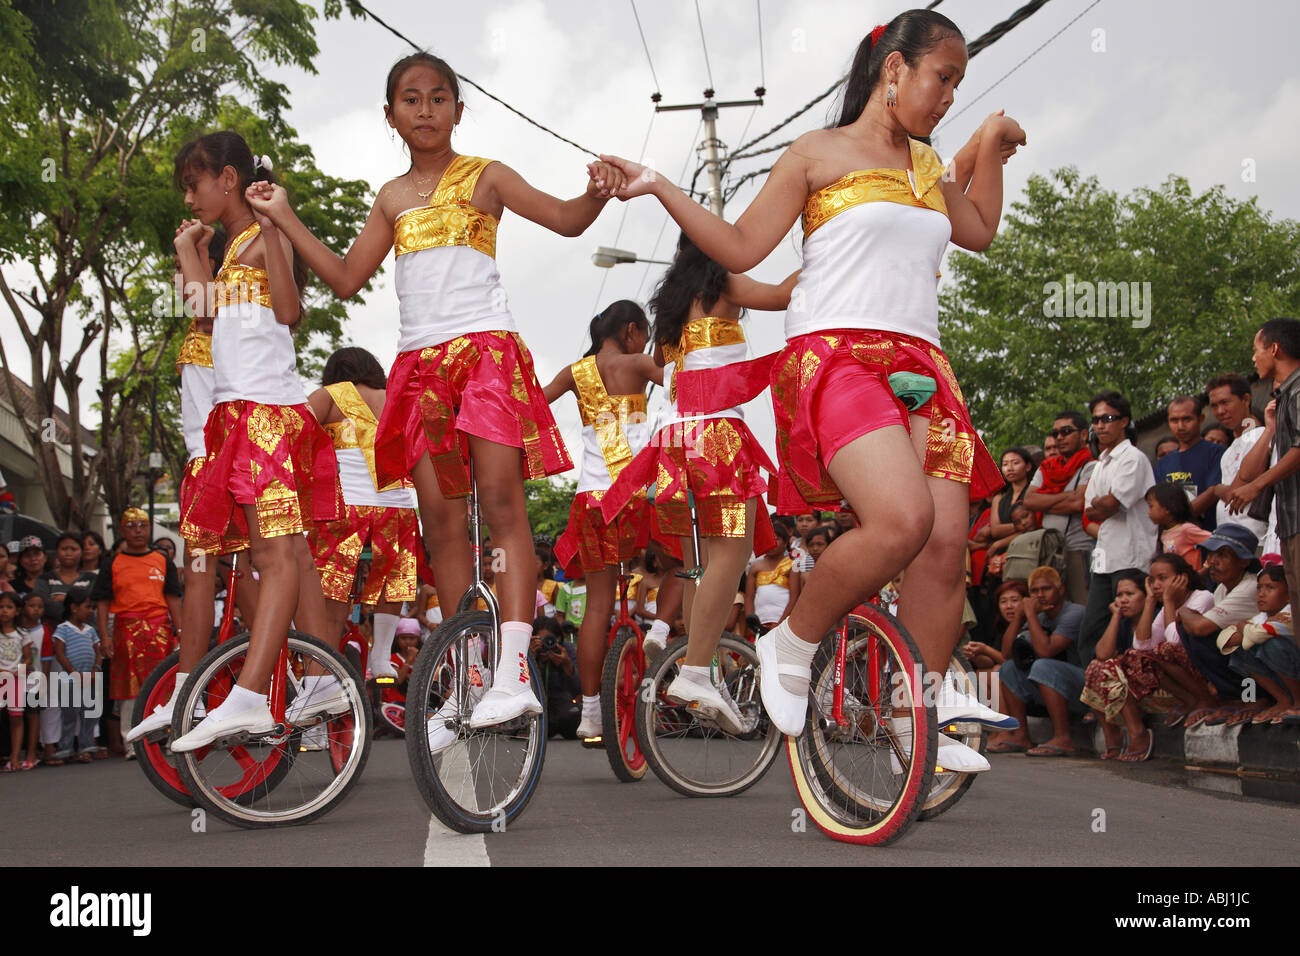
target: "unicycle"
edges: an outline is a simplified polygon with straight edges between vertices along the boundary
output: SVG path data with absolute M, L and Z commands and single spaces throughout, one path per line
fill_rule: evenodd
M 482 539 L 477 491 L 472 461 L 470 467 L 470 516 L 472 536 L 473 583 L 459 601 L 457 612 L 439 625 L 421 649 L 409 677 L 404 724 L 408 758 L 416 786 L 432 813 L 448 828 L 463 833 L 501 831 L 520 814 L 533 795 L 543 767 L 547 736 L 545 711 L 476 730 L 469 725 L 474 707 L 490 687 L 498 665 L 500 623 L 497 599 L 481 576 Z M 528 667 L 532 691 L 539 701 L 546 700 L 535 663 L 529 658 Z M 475 609 L 481 599 L 487 610 Z
M 929 820 L 951 809 L 962 797 L 971 786 L 978 774 L 949 771 L 937 765 L 932 787 L 919 816 L 920 820 Z M 988 731 L 984 725 L 973 721 L 962 721 L 940 726 L 938 731 L 983 755 L 987 746 Z M 947 677 L 953 680 L 958 690 L 972 697 L 978 697 L 977 674 L 969 661 L 957 650 L 949 661 Z
M 628 608 L 628 576 L 624 564 L 620 561 L 618 583 L 620 598 L 615 617 L 608 634 L 608 648 L 601 681 L 602 742 L 614 774 L 621 782 L 637 782 L 647 773 L 647 763 L 638 734 L 635 716 L 636 704 L 646 669 L 646 660 L 642 644 L 644 636 Z

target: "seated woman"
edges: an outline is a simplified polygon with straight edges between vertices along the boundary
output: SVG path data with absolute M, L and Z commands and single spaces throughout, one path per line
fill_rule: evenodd
M 1220 650 L 1230 655 L 1229 664 L 1233 671 L 1253 678 L 1276 702 L 1249 714 L 1249 722 L 1261 725 L 1300 721 L 1300 650 L 1294 640 L 1289 592 L 1283 565 L 1273 564 L 1263 569 L 1258 576 L 1257 600 L 1260 614 L 1247 623 L 1224 629 L 1220 638 Z
M 1154 660 L 1132 646 L 1136 627 L 1146 610 L 1148 597 L 1145 576 L 1137 571 L 1124 571 L 1116 579 L 1116 598 L 1110 605 L 1111 619 L 1096 648 L 1094 660 L 1087 666 L 1081 700 L 1097 713 L 1106 744 L 1102 759 L 1119 759 L 1128 762 L 1148 759 L 1153 748 L 1154 736 L 1144 728 L 1140 703 L 1159 687 L 1159 669 Z M 1129 749 L 1122 749 L 1121 720 L 1128 733 Z
M 994 632 L 1001 636 L 1018 620 L 1018 613 L 1021 603 L 1029 595 L 1026 583 L 1017 579 L 1004 582 L 993 593 L 993 603 L 995 610 Z M 961 647 L 961 651 L 977 671 L 994 671 L 1006 660 L 1000 648 L 973 639 Z

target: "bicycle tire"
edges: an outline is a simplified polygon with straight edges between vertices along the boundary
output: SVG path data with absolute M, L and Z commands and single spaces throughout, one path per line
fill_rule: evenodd
M 246 829 L 271 828 L 304 824 L 318 819 L 336 807 L 354 787 L 368 759 L 372 731 L 370 710 L 361 678 L 342 655 L 314 637 L 291 630 L 285 635 L 292 673 L 286 675 L 286 704 L 296 693 L 295 665 L 305 667 L 313 660 L 344 687 L 356 731 L 351 736 L 351 747 L 341 772 L 336 770 L 328 745 L 322 753 L 323 766 L 318 766 L 311 752 L 299 752 L 302 735 L 308 726 L 332 724 L 338 717 L 324 718 L 317 724 L 285 724 L 281 733 L 263 735 L 232 748 L 210 747 L 179 755 L 178 767 L 183 783 L 200 807 L 224 821 Z M 250 637 L 243 633 L 210 650 L 186 681 L 177 702 L 180 735 L 195 727 L 194 707 L 207 693 L 210 685 L 227 687 L 237 678 Z M 242 769 L 240 789 L 232 794 L 232 785 L 217 782 L 228 772 L 232 761 Z M 208 766 L 209 755 L 215 753 L 229 758 Z M 281 787 L 292 773 L 298 785 Z M 303 798 L 308 789 L 320 790 L 311 798 Z M 246 758 L 237 757 L 242 748 Z
M 829 706 L 834 687 L 834 639 L 824 641 L 813 661 L 808 716 L 803 734 L 787 739 L 787 752 L 799 799 L 817 827 L 837 841 L 876 846 L 887 845 L 902 836 L 919 815 L 933 785 L 937 730 L 933 705 L 921 707 L 918 721 L 916 703 L 923 702 L 922 659 L 914 640 L 893 616 L 869 605 L 849 618 L 861 636 L 850 636 L 844 677 L 848 726 L 834 725 Z M 899 740 L 910 735 L 913 752 L 905 753 Z M 904 720 L 902 732 L 886 722 L 890 717 Z M 866 752 L 866 760 L 854 759 Z
M 920 820 L 929 820 L 951 809 L 966 793 L 979 775 L 974 773 L 945 772 L 936 772 L 933 787 L 919 815 Z M 941 726 L 939 730 L 983 755 L 986 751 L 988 734 L 985 726 L 977 722 L 967 721 Z M 977 697 L 976 671 L 958 650 L 949 661 L 949 672 L 953 674 L 958 688 Z
M 601 683 L 602 742 L 614 775 L 622 782 L 637 782 L 645 777 L 648 767 L 638 736 L 635 716 L 636 704 L 644 672 L 643 658 L 640 653 L 641 633 L 629 624 L 619 627 L 606 655 Z
M 685 656 L 689 638 L 683 637 L 674 640 L 648 669 L 636 707 L 637 733 L 649 766 L 666 786 L 688 797 L 722 797 L 738 795 L 760 781 L 778 757 L 782 735 L 765 717 L 758 688 L 758 659 L 751 643 L 724 635 L 718 645 L 719 661 L 733 660 L 736 666 L 723 668 L 728 689 L 746 717 L 755 717 L 755 729 L 742 736 L 728 734 L 715 724 L 703 722 L 685 707 L 666 700 L 665 693 Z
M 547 734 L 546 714 L 528 715 L 502 725 L 474 730 L 467 723 L 475 701 L 491 684 L 485 659 L 486 641 L 496 639 L 488 612 L 472 610 L 460 612 L 442 621 L 421 649 L 408 681 L 405 717 L 407 752 L 415 784 L 426 805 L 444 826 L 461 833 L 501 832 L 519 816 L 535 792 L 544 764 Z M 454 732 L 455 738 L 435 755 L 430 752 L 430 722 L 442 722 L 438 730 Z M 545 700 L 536 665 L 529 659 L 531 688 L 540 702 Z M 506 766 L 502 786 L 494 779 L 498 766 Z M 480 676 L 479 685 L 470 685 L 475 668 Z M 472 806 L 459 801 L 472 799 Z
M 176 768 L 167 758 L 163 747 L 142 738 L 132 744 L 137 763 L 147 779 L 161 795 L 181 806 L 190 809 L 198 805 L 185 787 Z M 133 724 L 166 703 L 171 698 L 180 651 L 174 651 L 162 660 L 144 681 L 136 698 L 138 703 Z

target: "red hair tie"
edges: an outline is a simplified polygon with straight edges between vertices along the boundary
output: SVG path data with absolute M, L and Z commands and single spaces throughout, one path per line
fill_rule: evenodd
M 872 48 L 876 45 L 880 38 L 887 29 L 889 24 L 882 24 L 875 27 L 870 34 Z

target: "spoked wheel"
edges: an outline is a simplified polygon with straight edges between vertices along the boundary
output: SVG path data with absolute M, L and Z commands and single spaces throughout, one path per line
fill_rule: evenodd
M 748 642 L 723 636 L 717 652 L 721 677 L 745 720 L 745 734 L 732 736 L 714 722 L 703 718 L 683 705 L 668 700 L 665 692 L 679 672 L 686 654 L 688 639 L 683 637 L 673 641 L 652 665 L 636 703 L 637 732 L 649 765 L 664 783 L 679 793 L 689 796 L 730 796 L 743 792 L 761 779 L 778 756 L 782 736 L 768 720 L 762 708 L 759 691 L 757 654 Z
M 492 643 L 497 639 L 488 612 L 466 610 L 443 621 L 420 650 L 408 682 L 405 724 L 408 756 L 417 788 L 433 813 L 447 828 L 466 833 L 500 831 L 519 815 L 533 795 L 542 771 L 547 735 L 545 714 L 529 715 L 486 728 L 474 729 L 468 724 L 474 707 L 491 684 L 490 664 Z M 540 702 L 546 700 L 535 664 L 528 662 L 532 689 Z
M 159 740 L 152 741 L 145 737 L 132 743 L 138 764 L 151 784 L 164 796 L 183 807 L 191 808 L 197 805 L 186 789 L 174 764 L 176 758 L 165 749 L 171 734 L 165 731 Z M 134 717 L 137 722 L 152 713 L 157 707 L 165 705 L 171 698 L 175 685 L 175 678 L 179 652 L 173 652 L 161 661 L 142 684 L 137 700 L 138 704 Z
M 641 634 L 635 627 L 625 625 L 619 628 L 607 652 L 601 684 L 602 742 L 615 776 L 622 782 L 637 782 L 645 776 L 648 767 L 638 739 L 635 718 L 636 703 L 641 687 L 645 664 L 641 649 Z
M 949 771 L 937 766 L 932 787 L 919 816 L 920 820 L 928 820 L 945 812 L 957 803 L 973 783 L 978 774 Z M 987 744 L 987 731 L 984 725 L 976 722 L 959 722 L 938 727 L 939 732 L 984 755 Z M 978 698 L 976 671 L 960 652 L 956 652 L 949 662 L 948 671 L 958 690 Z
M 923 706 L 923 663 L 913 639 L 891 615 L 869 606 L 850 618 L 844 674 L 843 725 L 833 719 L 835 639 L 826 639 L 813 662 L 808 722 L 799 738 L 787 738 L 787 749 L 798 795 L 817 826 L 835 840 L 881 846 L 898 838 L 919 814 L 933 785 L 937 732 L 933 707 Z
M 247 828 L 273 827 L 308 823 L 335 808 L 357 781 L 368 757 L 372 719 L 362 680 L 343 656 L 315 638 L 290 630 L 287 636 L 286 702 L 290 704 L 300 691 L 302 675 L 315 672 L 337 681 L 344 699 L 342 712 L 319 714 L 294 723 L 282 721 L 271 732 L 260 735 L 240 734 L 193 752 L 177 755 L 181 780 L 200 806 L 231 824 Z M 179 737 L 198 724 L 193 711 L 201 701 L 209 712 L 225 699 L 241 673 L 250 638 L 247 634 L 235 637 L 209 652 L 186 681 L 177 704 L 175 734 Z

